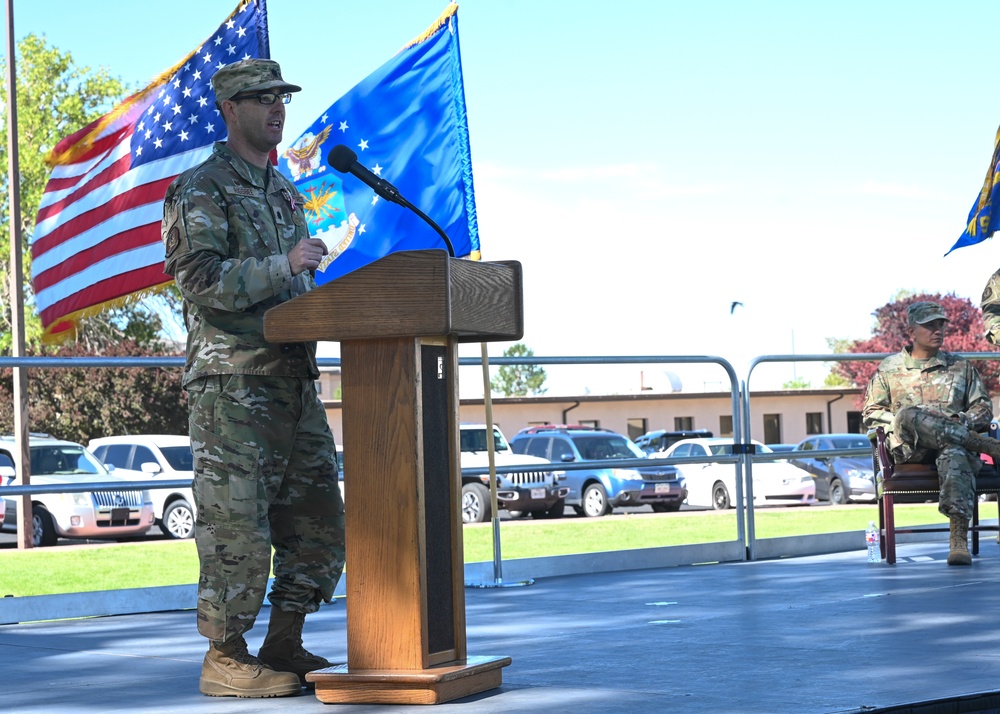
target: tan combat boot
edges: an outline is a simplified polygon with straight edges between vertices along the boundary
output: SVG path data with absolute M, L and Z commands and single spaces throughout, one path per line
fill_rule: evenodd
M 962 445 L 974 453 L 984 453 L 990 455 L 998 463 L 1000 463 L 1000 440 L 995 439 L 970 431 L 967 437 L 962 441 Z
M 968 520 L 959 516 L 950 516 L 950 549 L 947 561 L 948 565 L 972 565 L 972 558 L 968 548 L 967 540 L 968 526 Z
M 217 644 L 212 642 L 204 660 L 199 686 L 201 693 L 210 696 L 231 696 L 243 698 L 263 698 L 296 695 L 301 693 L 301 685 L 298 676 L 285 672 L 277 672 L 266 666 L 257 658 L 249 655 L 246 642 L 241 635 L 231 640 Z
M 305 617 L 305 613 L 285 611 L 276 606 L 272 606 L 267 634 L 258 655 L 259 659 L 266 665 L 279 672 L 295 673 L 302 685 L 312 688 L 314 684 L 306 682 L 305 676 L 308 672 L 332 666 L 329 661 L 322 657 L 311 653 L 304 648 L 302 640 L 302 631 Z

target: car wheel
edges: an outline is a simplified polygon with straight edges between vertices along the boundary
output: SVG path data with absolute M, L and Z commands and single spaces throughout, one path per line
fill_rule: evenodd
M 719 510 L 724 510 L 730 508 L 731 505 L 729 493 L 724 484 L 720 483 L 716 483 L 713 487 L 712 494 L 712 504 L 714 509 Z
M 587 486 L 583 495 L 583 507 L 584 515 L 588 517 L 600 517 L 605 515 L 610 512 L 606 491 L 601 483 L 594 483 Z
M 462 486 L 462 517 L 464 523 L 480 523 L 489 520 L 491 513 L 489 490 L 484 485 L 477 483 L 468 483 Z
M 164 512 L 160 525 L 161 531 L 170 538 L 177 539 L 185 539 L 194 536 L 195 518 L 192 507 L 186 500 L 181 499 L 170 504 Z
M 829 489 L 829 499 L 832 504 L 841 505 L 847 504 L 849 499 L 845 488 L 844 487 L 843 482 L 838 479 L 834 479 L 831 483 Z
M 56 545 L 58 538 L 51 515 L 43 506 L 36 506 L 32 508 L 33 532 L 33 545 L 36 547 L 44 547 Z

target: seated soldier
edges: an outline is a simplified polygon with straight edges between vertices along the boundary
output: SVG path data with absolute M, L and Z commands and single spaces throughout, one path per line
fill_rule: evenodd
M 936 463 L 940 482 L 939 511 L 950 518 L 950 547 L 947 561 L 949 565 L 970 565 L 972 561 L 967 542 L 967 534 L 975 499 L 975 475 L 981 467 L 980 452 L 1000 457 L 1000 442 L 976 433 L 987 429 L 992 419 L 992 403 L 978 373 L 969 361 L 941 350 L 948 319 L 937 302 L 915 302 L 908 307 L 908 332 L 913 344 L 883 360 L 869 383 L 863 413 L 864 425 L 869 428 L 883 426 L 888 435 L 888 445 L 895 463 Z

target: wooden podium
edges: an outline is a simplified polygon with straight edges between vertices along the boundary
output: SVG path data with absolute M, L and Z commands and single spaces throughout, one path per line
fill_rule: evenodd
M 457 343 L 512 340 L 523 336 L 521 266 L 516 262 L 476 262 L 451 258 L 442 250 L 396 252 L 266 312 L 265 336 L 270 342 L 341 341 L 343 405 L 343 442 L 350 496 L 345 500 L 347 589 L 347 663 L 307 674 L 320 701 L 334 703 L 434 704 L 499 687 L 510 657 L 468 657 L 466 644 L 463 542 L 462 537 Z

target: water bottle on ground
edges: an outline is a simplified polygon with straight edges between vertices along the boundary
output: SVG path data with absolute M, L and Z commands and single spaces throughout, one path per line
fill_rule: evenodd
M 867 547 L 867 559 L 869 563 L 880 563 L 881 559 L 879 543 L 880 536 L 880 532 L 874 521 L 870 521 L 869 525 L 865 532 Z

